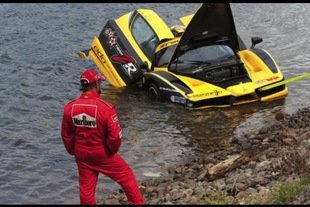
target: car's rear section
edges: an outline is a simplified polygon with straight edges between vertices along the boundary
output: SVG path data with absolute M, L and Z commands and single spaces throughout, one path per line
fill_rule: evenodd
M 143 73 L 138 66 L 142 61 L 139 57 L 134 49 L 123 33 L 120 28 L 114 20 L 109 20 L 102 30 L 99 36 L 95 37 L 91 45 L 91 50 L 89 54 L 98 67 L 112 85 L 116 87 L 121 87 L 129 85 L 133 83 L 142 77 Z
M 145 74 L 145 83 L 151 85 L 152 81 L 156 84 L 161 98 L 164 98 L 173 102 L 183 104 L 190 108 L 194 108 L 223 107 L 261 101 L 271 101 L 283 98 L 288 94 L 288 88 L 283 84 L 266 90 L 262 90 L 263 88 L 283 81 L 284 77 L 276 63 L 268 52 L 261 49 L 254 48 L 240 51 L 236 56 L 232 56 L 228 59 L 211 63 L 207 63 L 200 65 L 194 61 L 189 63 L 191 69 L 187 71 L 184 65 L 185 61 L 178 63 L 178 70 L 173 72 L 161 67 L 155 68 L 153 72 Z
M 140 65 L 146 62 L 150 65 L 151 62 L 149 58 L 141 48 L 138 40 L 132 34 L 132 28 L 138 28 L 134 25 L 137 19 L 145 24 L 153 32 L 155 37 L 159 40 L 166 38 L 172 38 L 173 34 L 168 27 L 158 15 L 153 10 L 147 9 L 140 9 L 127 13 L 116 19 L 108 21 L 103 28 L 98 37 L 95 36 L 91 44 L 91 48 L 88 53 L 83 55 L 90 57 L 105 76 L 108 82 L 112 84 L 115 87 L 120 87 L 129 86 L 136 83 L 137 81 L 141 79 L 146 69 L 141 69 Z M 143 28 L 141 28 L 142 32 Z

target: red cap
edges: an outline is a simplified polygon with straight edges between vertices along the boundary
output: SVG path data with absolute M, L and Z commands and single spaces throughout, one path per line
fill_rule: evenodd
M 80 77 L 81 84 L 84 85 L 92 83 L 99 80 L 103 81 L 106 80 L 105 77 L 100 75 L 96 70 L 92 69 L 85 69 L 87 70 L 83 71 Z

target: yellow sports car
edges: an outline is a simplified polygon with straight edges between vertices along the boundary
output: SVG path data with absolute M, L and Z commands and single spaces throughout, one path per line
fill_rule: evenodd
M 285 84 L 274 84 L 285 80 L 279 67 L 272 57 L 266 50 L 254 46 L 262 41 L 262 37 L 251 37 L 252 44 L 250 48 L 246 47 L 236 31 L 230 4 L 222 3 L 203 3 L 196 13 L 179 18 L 183 25 L 176 25 L 169 27 L 152 9 L 136 9 L 114 20 L 109 20 L 104 27 L 98 37 L 94 37 L 89 50 L 80 51 L 80 55 L 85 58 L 90 57 L 105 76 L 108 82 L 115 87 L 123 87 L 137 85 L 145 89 L 149 94 L 157 99 L 165 100 L 184 105 L 190 108 L 222 107 L 260 101 L 270 101 L 283 98 L 289 93 Z

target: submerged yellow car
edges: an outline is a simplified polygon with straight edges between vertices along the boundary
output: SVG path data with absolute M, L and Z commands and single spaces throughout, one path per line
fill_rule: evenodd
M 278 65 L 266 50 L 255 48 L 256 44 L 263 42 L 261 37 L 252 37 L 252 47 L 247 48 L 236 31 L 230 5 L 225 3 L 203 3 L 196 13 L 180 18 L 182 25 L 176 25 L 169 27 L 152 9 L 136 9 L 114 20 L 109 20 L 104 27 L 98 37 L 94 37 L 89 50 L 79 52 L 82 57 L 90 57 L 105 76 L 108 82 L 115 87 L 123 87 L 137 85 L 145 89 L 149 95 L 161 100 L 166 100 L 192 108 L 221 107 L 261 101 L 270 101 L 283 98 L 289 93 L 285 83 L 263 90 L 266 86 L 285 80 Z

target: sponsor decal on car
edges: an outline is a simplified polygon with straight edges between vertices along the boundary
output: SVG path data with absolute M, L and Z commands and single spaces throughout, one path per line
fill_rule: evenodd
M 194 94 L 190 96 L 194 97 L 207 96 L 218 96 L 222 94 L 224 92 L 222 91 L 214 90 L 214 91 L 206 93 L 198 94 Z
M 186 103 L 186 99 L 184 97 L 180 96 L 172 96 L 174 95 L 170 96 L 170 98 L 171 102 L 175 103 L 179 103 L 184 104 Z
M 270 82 L 271 81 L 277 80 L 279 77 L 280 76 L 275 76 L 265 79 Z
M 106 62 L 104 58 L 104 55 L 102 54 L 97 46 L 95 46 L 93 47 L 97 55 L 104 64 Z
M 177 90 L 170 88 L 159 87 L 160 90 L 173 92 L 177 92 Z
M 121 47 L 119 45 L 117 40 L 117 36 L 116 36 L 114 31 L 110 28 L 106 28 L 104 32 L 105 35 L 107 39 L 107 42 L 110 46 L 110 48 L 114 48 L 117 53 L 116 55 L 112 55 L 111 58 L 112 61 L 121 65 L 123 69 L 128 75 L 128 76 L 131 80 L 133 76 L 132 73 L 134 73 L 138 71 L 135 62 L 136 64 L 136 60 L 126 51 L 123 51 Z
M 261 79 L 256 81 L 255 80 L 255 84 L 260 84 L 258 85 L 263 84 L 267 81 L 263 79 Z

